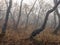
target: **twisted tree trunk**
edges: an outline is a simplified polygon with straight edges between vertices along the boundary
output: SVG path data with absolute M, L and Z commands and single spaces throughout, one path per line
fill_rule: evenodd
M 47 23 L 48 18 L 49 14 L 53 12 L 57 7 L 60 3 L 60 0 L 59 1 L 52 9 L 51 9 L 46 13 L 46 17 L 45 17 L 43 25 L 41 26 L 42 27 L 33 31 L 30 37 L 30 39 L 34 39 L 32 38 L 34 37 L 38 34 L 44 30 Z

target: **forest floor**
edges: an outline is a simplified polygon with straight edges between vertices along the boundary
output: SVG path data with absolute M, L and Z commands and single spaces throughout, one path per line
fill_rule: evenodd
M 32 41 L 28 39 L 26 41 L 25 39 L 29 37 L 33 30 L 32 26 L 31 28 L 30 26 L 29 28 L 25 30 L 25 28 L 20 28 L 19 30 L 15 30 L 8 28 L 7 29 L 6 33 L 3 39 L 2 37 L 0 40 L 0 45 L 60 45 L 60 33 L 58 32 L 59 35 L 56 35 L 52 33 L 53 31 L 53 29 L 49 28 L 47 28 L 34 38 L 36 40 L 32 40 Z M 1 29 L 0 31 L 1 33 Z M 0 35 L 0 37 L 1 37 L 1 36 Z

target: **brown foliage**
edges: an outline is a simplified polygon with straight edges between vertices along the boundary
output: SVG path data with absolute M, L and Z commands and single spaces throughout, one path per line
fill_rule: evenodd
M 52 45 L 55 44 L 53 45 L 58 44 L 60 45 L 60 36 L 59 35 L 55 35 L 51 32 L 53 32 L 53 29 L 49 28 L 47 28 L 42 32 L 34 38 L 36 40 L 32 40 L 32 41 L 28 39 L 24 39 L 27 38 L 28 38 L 31 33 L 32 33 L 33 29 L 32 27 L 34 26 L 30 27 L 32 26 L 28 27 L 28 29 L 24 30 L 26 28 L 21 28 L 17 30 L 14 30 L 10 28 L 7 28 L 6 34 L 2 40 L 0 38 L 0 45 L 50 45 L 48 44 Z M 0 37 L 1 37 L 1 36 L 0 35 Z

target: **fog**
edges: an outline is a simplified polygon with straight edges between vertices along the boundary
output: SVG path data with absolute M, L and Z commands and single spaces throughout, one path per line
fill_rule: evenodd
M 35 45 L 36 42 L 36 45 L 44 45 L 42 44 L 46 45 L 47 42 L 47 45 L 49 45 L 48 41 L 49 42 L 57 41 L 57 38 L 59 42 L 60 40 L 59 34 L 60 36 L 59 32 L 60 28 L 60 0 L 0 0 L 0 41 L 1 43 L 0 44 L 4 45 L 8 44 L 6 45 L 27 45 L 25 44 L 30 45 Z M 53 44 L 55 45 L 55 43 Z M 37 41 L 38 40 L 40 41 Z

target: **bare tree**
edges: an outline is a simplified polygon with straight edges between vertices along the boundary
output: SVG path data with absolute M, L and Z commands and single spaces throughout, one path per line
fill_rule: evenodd
M 26 30 L 27 26 L 27 15 L 29 10 L 29 6 L 26 4 L 25 3 L 24 8 L 25 12 L 24 10 L 26 17 L 25 28 Z
M 27 15 L 26 26 L 25 28 L 27 28 L 29 16 L 32 11 L 33 7 L 34 9 L 34 5 L 35 5 L 37 0 L 35 0 L 35 1 L 32 7 Z
M 7 9 L 5 21 L 2 28 L 2 33 L 1 33 L 3 37 L 5 35 L 7 26 L 9 15 L 11 8 L 12 4 L 12 0 L 9 0 L 9 7 Z
M 10 13 L 13 23 L 14 28 L 15 26 L 15 20 L 13 14 L 15 13 L 12 14 L 11 10 Z M 5 1 L 7 8 L 9 7 L 7 1 L 5 0 Z
M 52 9 L 48 10 L 47 14 L 46 12 L 46 17 L 45 17 L 43 25 L 42 24 L 41 28 L 34 30 L 30 36 L 30 39 L 34 39 L 32 38 L 34 37 L 38 34 L 44 30 L 47 23 L 48 18 L 49 14 L 53 12 L 57 7 L 60 3 L 60 0 L 59 1 Z
M 58 11 L 58 9 L 57 7 L 55 11 L 58 17 L 59 23 L 54 32 L 56 35 L 57 33 L 60 28 L 60 15 Z M 55 6 L 57 4 L 59 0 L 54 0 Z
M 22 4 L 23 0 L 21 0 L 20 7 L 19 15 L 18 18 L 15 29 L 19 28 L 18 27 L 21 15 Z
M 39 24 L 40 13 L 40 9 L 41 5 L 40 7 L 40 1 L 38 0 L 39 4 L 39 9 L 37 19 L 35 28 L 39 25 L 38 22 Z M 43 1 L 44 0 L 42 0 L 42 1 Z

